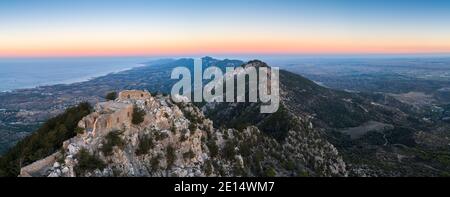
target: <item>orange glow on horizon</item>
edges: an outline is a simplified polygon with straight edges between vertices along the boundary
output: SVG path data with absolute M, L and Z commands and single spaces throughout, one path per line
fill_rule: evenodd
M 274 32 L 263 32 L 248 30 L 237 32 L 230 30 L 214 30 L 202 32 L 167 30 L 155 31 L 144 29 L 130 31 L 120 30 L 90 30 L 86 31 L 58 29 L 54 31 L 39 30 L 31 34 L 27 31 L 18 31 L 0 35 L 0 57 L 32 57 L 115 56 L 162 56 L 208 54 L 309 54 L 385 54 L 450 53 L 450 37 L 437 33 L 433 36 L 425 36 L 419 33 L 403 34 L 384 34 L 380 35 L 357 33 L 349 31 L 324 31 Z
M 143 44 L 127 43 L 120 43 L 115 45 L 110 43 L 93 43 L 89 44 L 83 43 L 72 43 L 57 45 L 37 45 L 34 47 L 29 47 L 24 45 L 13 47 L 0 46 L 0 57 L 56 57 L 97 56 L 159 56 L 182 55 L 205 54 L 308 54 L 414 54 L 423 53 L 427 54 L 434 53 L 450 53 L 450 46 L 435 44 L 425 44 L 407 43 L 395 45 L 383 42 L 372 42 L 368 43 L 354 42 L 351 43 L 343 41 L 327 40 L 322 41 L 306 40 L 294 41 L 288 40 L 258 41 L 260 40 L 244 41 L 229 41 L 221 40 L 223 41 L 194 42 L 196 41 L 160 42 L 143 41 Z
M 396 37 L 371 39 L 370 37 L 353 37 L 349 35 L 279 35 L 263 36 L 244 34 L 238 36 L 234 34 L 176 35 L 156 35 L 138 34 L 131 36 L 116 34 L 94 34 L 86 32 L 85 34 L 66 34 L 62 33 L 52 35 L 46 34 L 40 35 L 38 39 L 30 37 L 26 39 L 18 39 L 23 37 L 8 36 L 0 38 L 2 45 L 0 45 L 0 57 L 56 57 L 97 56 L 161 56 L 207 54 L 321 54 L 385 54 L 450 53 L 450 38 L 422 39 L 418 37 Z
M 166 56 L 200 54 L 364 54 L 415 54 L 450 53 L 450 27 L 448 23 L 450 16 L 448 1 L 424 2 L 389 2 L 385 1 L 324 3 L 296 1 L 237 1 L 233 0 L 212 2 L 192 1 L 125 1 L 93 1 L 66 3 L 48 1 L 30 2 L 6 1 L 0 7 L 0 57 L 103 56 Z
M 257 45 L 241 47 L 227 46 L 219 46 L 215 45 L 202 47 L 198 46 L 184 46 L 172 47 L 170 46 L 154 48 L 150 47 L 127 48 L 115 47 L 108 48 L 94 47 L 86 49 L 76 48 L 38 49 L 26 49 L 8 50 L 0 49 L 0 57 L 72 57 L 95 56 L 159 56 L 182 55 L 211 54 L 292 54 L 417 54 L 450 53 L 450 47 L 412 46 L 413 47 L 397 46 L 382 47 L 378 46 L 371 47 L 343 46 L 289 46 L 277 45 L 273 46 Z

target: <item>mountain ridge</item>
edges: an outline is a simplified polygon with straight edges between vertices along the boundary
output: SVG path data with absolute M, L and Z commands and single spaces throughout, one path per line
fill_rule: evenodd
M 207 140 L 200 145 L 212 163 L 205 162 L 197 175 L 206 176 L 206 170 L 213 166 L 212 175 L 219 176 L 346 176 L 438 176 L 445 175 L 448 152 L 444 149 L 449 140 L 441 139 L 441 143 L 433 145 L 426 140 L 436 138 L 435 134 L 426 130 L 430 126 L 415 115 L 414 109 L 390 96 L 381 94 L 353 93 L 325 88 L 299 75 L 281 69 L 280 74 L 280 110 L 273 114 L 259 114 L 260 103 L 226 103 L 212 104 L 196 103 L 195 105 L 183 106 L 172 104 L 180 109 L 188 108 L 190 110 L 181 110 L 183 119 L 189 120 L 188 127 L 192 121 L 198 121 L 196 117 L 208 122 L 208 127 L 215 131 L 215 135 L 197 125 L 198 132 L 210 139 L 223 142 L 217 148 Z M 249 66 L 264 67 L 269 65 L 257 60 L 246 63 L 236 60 L 216 60 L 212 58 L 205 58 L 204 67 L 216 64 L 223 66 Z M 84 155 L 89 159 L 95 155 L 105 161 L 111 158 L 101 156 L 101 144 L 97 144 Z M 193 59 L 181 59 L 170 63 L 164 62 L 158 67 L 165 68 L 179 66 L 178 64 L 186 63 L 193 67 Z M 60 163 L 49 168 L 54 168 L 48 175 L 70 176 L 75 174 L 64 174 Z M 94 170 L 88 174 L 82 174 L 82 176 L 113 176 L 112 169 L 105 173 Z M 141 176 L 168 176 L 170 171 L 159 171 L 159 174 L 152 174 L 148 171 Z M 196 173 L 179 167 L 181 174 L 174 174 L 180 176 L 188 176 Z M 166 103 L 171 103 L 169 97 L 150 95 Z M 158 144 L 165 147 L 160 160 L 167 160 L 167 145 Z M 135 137 L 126 135 L 121 137 L 125 139 L 139 141 L 142 136 Z M 137 160 L 151 165 L 154 156 L 148 156 L 147 160 Z M 190 157 L 191 153 L 187 150 L 176 157 Z M 168 139 L 179 142 L 180 136 L 169 135 Z M 139 145 L 135 144 L 126 150 L 138 151 Z M 212 152 L 220 153 L 220 159 L 212 159 Z M 113 148 L 115 154 L 123 154 L 123 150 Z M 244 145 L 246 141 L 253 142 L 250 147 Z M 125 172 L 122 176 L 137 176 Z M 228 168 L 219 170 L 223 163 Z M 163 85 L 161 82 L 152 85 L 156 86 Z M 188 115 L 194 110 L 196 115 Z M 142 165 L 136 169 L 147 168 Z M 163 81 L 167 85 L 173 82 Z M 171 125 L 164 130 L 171 130 Z M 153 146 L 158 143 L 152 141 Z M 239 147 L 231 150 L 230 147 Z M 133 87 L 146 87 L 138 85 Z M 253 161 L 259 161 L 258 165 Z
M 76 176 L 175 176 L 180 177 L 191 176 L 303 176 L 307 175 L 318 176 L 346 176 L 345 165 L 337 155 L 337 151 L 332 145 L 322 141 L 313 134 L 312 125 L 303 125 L 302 132 L 289 132 L 290 141 L 280 143 L 260 132 L 257 127 L 249 126 L 242 130 L 230 129 L 215 129 L 212 122 L 204 117 L 199 109 L 190 104 L 184 103 L 175 104 L 167 97 L 153 97 L 148 92 L 140 91 L 123 91 L 117 100 L 98 104 L 94 113 L 83 118 L 78 125 L 82 132 L 64 143 L 61 153 L 53 157 L 53 162 L 45 162 L 39 161 L 22 169 L 20 176 L 48 176 L 52 177 L 65 176 L 71 177 Z M 109 154 L 103 152 L 109 135 L 113 134 L 120 127 L 119 141 L 124 141 L 123 145 L 114 145 Z M 143 109 L 146 113 L 144 120 L 138 125 L 132 125 L 130 117 L 133 106 Z M 79 169 L 83 161 L 94 156 L 103 164 L 93 168 L 86 167 Z M 146 140 L 150 140 L 151 148 L 141 155 L 139 150 Z M 31 172 L 26 169 L 38 169 Z M 329 159 L 336 156 L 336 161 Z

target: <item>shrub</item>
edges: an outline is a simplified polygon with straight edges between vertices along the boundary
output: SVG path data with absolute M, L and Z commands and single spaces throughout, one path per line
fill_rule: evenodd
M 259 128 L 262 129 L 263 132 L 279 141 L 279 142 L 283 141 L 286 137 L 290 129 L 291 130 L 293 126 L 293 124 L 291 118 L 287 110 L 282 106 L 280 106 L 279 110 L 264 120 Z
M 183 154 L 183 158 L 186 159 L 193 159 L 195 157 L 195 153 L 191 150 L 189 150 L 189 151 Z
M 299 170 L 298 169 L 297 176 L 300 177 L 309 177 L 309 173 L 307 171 Z
M 177 129 L 175 123 L 172 123 L 171 131 L 174 135 L 175 134 L 177 133 Z
M 213 157 L 213 158 L 217 156 L 219 152 L 219 148 L 214 140 L 212 140 L 208 142 L 207 145 L 208 148 L 210 152 L 211 157 Z
M 160 161 L 159 161 L 161 157 L 160 155 L 157 156 L 151 159 L 150 164 L 151 164 L 151 168 L 154 170 L 155 170 L 159 168 Z
M 80 134 L 81 135 L 85 133 L 85 130 L 83 128 L 79 127 L 76 127 L 78 128 L 74 128 L 76 129 L 74 130 L 76 134 Z
M 259 150 L 257 151 L 256 152 L 254 157 L 255 161 L 256 161 L 260 162 L 264 160 L 265 156 L 263 151 Z
M 115 92 L 112 92 L 108 93 L 105 97 L 106 100 L 109 101 L 117 99 L 117 93 Z
M 223 151 L 223 155 L 225 159 L 229 160 L 233 160 L 236 154 L 235 151 L 236 143 L 235 143 L 231 141 L 227 141 L 224 147 Z
M 106 142 L 103 144 L 102 151 L 103 152 L 105 156 L 109 156 L 112 154 L 113 148 L 117 146 L 117 147 L 122 148 L 125 144 L 124 140 L 120 136 L 124 133 L 121 131 L 111 131 L 105 138 Z
M 226 140 L 230 139 L 229 138 L 229 135 L 228 130 L 226 130 L 223 132 L 223 136 L 222 137 Z
M 195 123 L 191 123 L 189 126 L 189 130 L 191 134 L 195 134 L 194 133 L 197 129 L 197 125 Z
M 268 177 L 275 177 L 276 176 L 276 172 L 275 169 L 274 169 L 271 167 L 270 167 L 266 169 L 265 172 L 265 176 Z
M 283 167 L 286 169 L 291 171 L 296 169 L 296 165 L 295 162 L 289 159 L 289 160 L 282 162 Z
M 240 176 L 245 176 L 246 174 L 246 173 L 245 169 L 241 166 L 237 164 L 236 163 L 233 167 L 233 171 L 235 175 Z
M 57 159 L 57 162 L 61 164 L 65 164 L 65 161 L 66 155 L 65 151 L 62 147 L 59 151 L 60 154 Z
M 157 131 L 154 132 L 155 138 L 156 141 L 160 141 L 168 138 L 169 136 L 169 134 Z
M 83 149 L 79 151 L 79 152 L 76 156 L 78 163 L 76 167 L 75 168 L 75 172 L 77 176 L 81 176 L 87 172 L 90 171 L 97 170 L 95 169 L 103 170 L 106 166 L 106 164 L 104 162 L 93 155 L 90 154 L 87 150 Z
M 148 153 L 150 149 L 152 149 L 154 146 L 153 139 L 149 136 L 145 136 L 141 138 L 139 138 L 139 145 L 137 151 L 136 149 L 136 154 L 139 155 L 143 155 Z
M 167 162 L 167 167 L 172 166 L 176 159 L 175 150 L 172 146 L 168 146 L 166 150 L 167 154 L 166 156 Z
M 204 169 L 205 173 L 205 175 L 210 176 L 212 174 L 213 168 L 212 162 L 209 160 L 208 159 L 205 163 Z
M 133 107 L 132 124 L 137 125 L 141 124 L 144 121 L 145 111 L 136 106 Z
M 183 109 L 184 114 L 185 116 L 190 122 L 195 124 L 201 122 L 200 118 L 196 115 L 195 114 L 194 112 L 188 111 Z
M 183 142 L 184 142 L 188 139 L 185 134 L 182 134 L 180 138 L 180 141 Z
M 247 143 L 243 143 L 241 144 L 239 149 L 242 156 L 247 157 L 251 155 L 251 148 L 249 144 Z

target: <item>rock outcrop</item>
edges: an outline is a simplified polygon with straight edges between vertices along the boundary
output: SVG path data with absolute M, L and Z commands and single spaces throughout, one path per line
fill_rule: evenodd
M 256 126 L 248 126 L 239 130 L 224 128 L 214 128 L 213 122 L 205 117 L 200 109 L 190 103 L 174 103 L 169 97 L 159 96 L 153 96 L 145 91 L 125 91 L 120 93 L 117 100 L 97 104 L 94 112 L 81 120 L 78 125 L 77 136 L 65 142 L 60 152 L 56 153 L 50 162 L 38 162 L 22 169 L 22 176 L 74 177 L 78 176 L 97 177 L 125 176 L 139 177 L 143 176 L 166 177 L 242 176 L 304 176 L 308 175 L 335 176 L 346 176 L 345 165 L 332 145 L 317 138 L 312 138 L 314 131 L 311 127 L 306 127 L 301 131 L 290 131 L 287 138 L 284 142 L 280 142 L 262 132 Z M 137 124 L 133 124 L 136 111 L 144 111 L 142 121 Z M 31 174 L 28 169 L 34 169 Z

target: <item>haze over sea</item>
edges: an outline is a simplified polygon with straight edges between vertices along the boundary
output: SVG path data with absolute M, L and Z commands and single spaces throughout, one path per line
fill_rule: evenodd
M 150 60 L 149 58 L 129 57 L 107 57 L 103 58 L 95 57 L 85 57 L 83 58 L 6 58 L 0 59 L 0 92 L 10 91 L 18 89 L 38 87 L 39 86 L 61 84 L 67 84 L 84 81 L 111 73 L 118 72 L 144 65 L 142 63 Z

